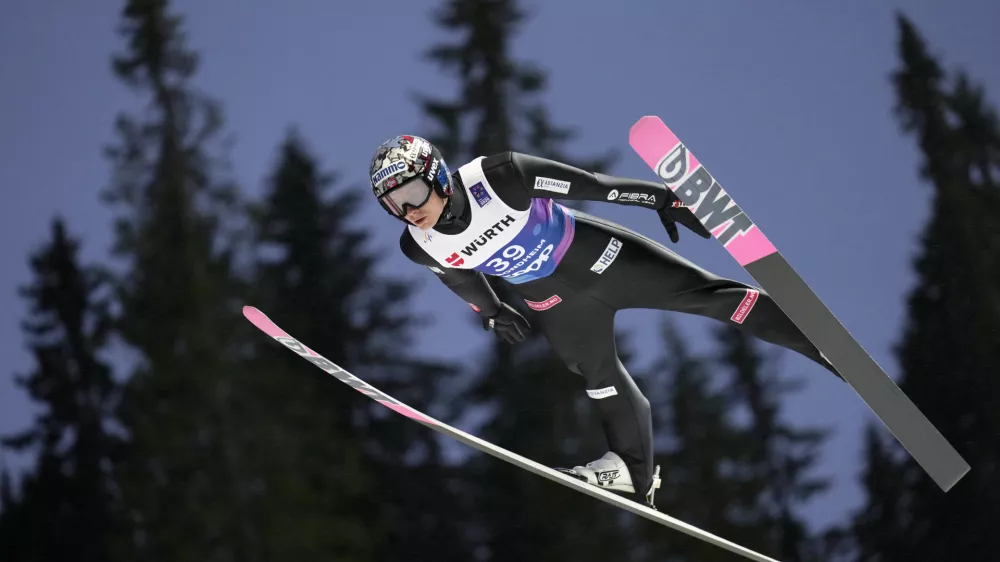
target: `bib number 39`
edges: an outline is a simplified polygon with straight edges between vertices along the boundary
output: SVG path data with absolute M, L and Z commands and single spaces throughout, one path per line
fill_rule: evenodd
M 502 252 L 500 257 L 496 257 L 487 262 L 486 266 L 492 268 L 494 273 L 510 279 L 540 270 L 551 254 L 554 249 L 554 244 L 549 244 L 542 249 L 544 241 L 527 254 L 523 246 L 516 245 L 507 246 Z M 530 265 L 524 265 L 530 261 Z
M 522 258 L 525 254 L 525 250 L 522 246 L 516 245 L 512 245 L 505 248 L 501 255 L 508 260 L 506 260 L 496 257 L 486 263 L 486 267 L 492 267 L 497 274 L 505 272 L 511 265 L 511 260 L 516 261 Z

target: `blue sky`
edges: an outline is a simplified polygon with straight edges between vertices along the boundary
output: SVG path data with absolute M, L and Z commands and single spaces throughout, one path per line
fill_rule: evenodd
M 623 155 L 614 174 L 652 179 L 651 172 L 627 145 L 628 127 L 643 114 L 658 114 L 678 134 L 879 363 L 894 377 L 899 370 L 891 349 L 899 336 L 918 233 L 926 218 L 929 190 L 915 177 L 918 157 L 913 140 L 902 136 L 890 112 L 893 96 L 888 77 L 896 63 L 893 9 L 904 8 L 948 67 L 962 66 L 986 86 L 994 101 L 1000 88 L 1000 67 L 990 60 L 1000 49 L 994 36 L 1000 5 L 984 0 L 965 0 L 959 9 L 936 1 L 804 3 L 675 2 L 624 0 L 614 9 L 594 0 L 557 0 L 524 4 L 534 16 L 514 44 L 515 55 L 551 71 L 547 100 L 557 123 L 574 125 L 581 134 L 570 149 L 583 156 L 617 147 Z M 424 7 L 396 0 L 375 3 L 183 1 L 174 4 L 186 16 L 190 45 L 203 55 L 196 86 L 225 102 L 230 131 L 238 139 L 232 154 L 234 172 L 248 193 L 259 193 L 287 125 L 298 125 L 326 166 L 340 173 L 346 183 L 363 188 L 369 155 L 381 140 L 404 131 L 419 134 L 426 124 L 411 96 L 415 93 L 453 95 L 456 85 L 419 57 L 440 36 Z M 110 175 L 100 148 L 112 140 L 112 121 L 117 112 L 140 105 L 110 74 L 107 57 L 121 46 L 115 32 L 120 3 L 53 3 L 15 0 L 6 3 L 0 21 L 0 186 L 7 202 L 0 210 L 0 310 L 0 434 L 20 429 L 31 420 L 32 409 L 12 383 L 12 374 L 32 367 L 18 327 L 25 310 L 15 288 L 29 280 L 26 254 L 45 240 L 53 213 L 66 215 L 72 232 L 83 237 L 85 259 L 104 260 L 111 240 L 110 215 L 96 197 Z M 862 424 L 873 418 L 854 392 L 805 360 L 786 353 L 783 369 L 810 381 L 808 388 L 784 406 L 791 422 L 827 425 L 837 431 L 825 450 L 820 472 L 833 478 L 835 488 L 809 506 L 806 514 L 815 526 L 838 520 L 862 499 L 856 481 Z M 418 334 L 424 353 L 456 359 L 474 358 L 487 342 L 482 332 L 468 329 L 469 309 L 422 269 L 407 262 L 397 251 L 398 224 L 373 203 L 360 219 L 374 229 L 384 268 L 407 275 L 422 286 L 417 306 L 432 322 Z M 682 230 L 678 252 L 721 275 L 753 282 L 718 244 Z M 653 358 L 660 312 L 630 311 L 619 315 L 619 325 L 632 333 L 640 368 Z M 591 211 L 666 242 L 655 213 L 595 203 Z M 683 317 L 682 325 L 699 350 L 710 322 Z

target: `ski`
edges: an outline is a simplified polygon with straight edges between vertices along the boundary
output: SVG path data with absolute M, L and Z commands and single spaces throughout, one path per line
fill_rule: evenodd
M 670 129 L 657 116 L 643 116 L 630 128 L 629 144 L 655 173 L 701 221 L 717 240 L 774 300 L 781 309 L 823 354 L 936 484 L 946 492 L 970 470 L 969 465 L 853 337 L 796 272 L 761 231 Z
M 267 335 L 324 371 L 375 401 L 414 421 L 487 454 L 543 477 L 670 528 L 758 562 L 774 562 L 778 561 L 719 537 L 648 507 L 574 478 L 437 420 L 393 398 L 357 377 L 314 351 L 284 331 L 259 310 L 251 306 L 244 306 L 243 311 L 245 318 Z

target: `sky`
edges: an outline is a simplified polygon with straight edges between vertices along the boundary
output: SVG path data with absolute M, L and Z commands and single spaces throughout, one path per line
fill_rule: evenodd
M 615 175 L 652 179 L 652 172 L 628 146 L 628 128 L 643 115 L 659 115 L 734 198 L 868 352 L 894 379 L 899 373 L 892 346 L 899 340 L 906 295 L 914 281 L 910 266 L 927 213 L 930 190 L 916 176 L 919 155 L 912 139 L 903 135 L 891 113 L 893 97 L 889 76 L 896 64 L 894 10 L 904 9 L 948 69 L 961 67 L 986 87 L 994 103 L 1000 90 L 1000 66 L 991 60 L 1000 49 L 995 34 L 1000 2 L 965 0 L 960 6 L 936 1 L 803 3 L 767 1 L 702 3 L 654 0 L 622 0 L 614 10 L 596 0 L 525 1 L 531 17 L 513 44 L 514 56 L 551 72 L 546 99 L 556 124 L 573 126 L 579 134 L 568 147 L 574 157 L 619 150 Z M 327 169 L 338 172 L 345 185 L 365 189 L 368 159 L 381 140 L 405 132 L 420 134 L 429 123 L 420 114 L 414 95 L 453 96 L 457 85 L 421 57 L 430 44 L 445 38 L 430 19 L 430 2 L 215 1 L 180 0 L 173 5 L 185 17 L 189 43 L 203 58 L 194 85 L 225 103 L 227 130 L 237 141 L 230 155 L 235 175 L 248 195 L 259 194 L 287 127 L 297 125 Z M 140 108 L 140 101 L 110 75 L 109 56 L 123 46 L 116 34 L 120 2 L 63 3 L 9 0 L 0 19 L 0 181 L 5 200 L 0 219 L 0 435 L 25 428 L 35 411 L 12 379 L 32 367 L 19 327 L 26 308 L 16 289 L 30 280 L 26 256 L 47 239 L 52 215 L 63 215 L 73 235 L 82 237 L 84 261 L 105 261 L 111 241 L 110 212 L 97 199 L 111 171 L 101 149 L 112 141 L 115 114 Z M 816 474 L 832 479 L 832 489 L 806 507 L 805 514 L 815 528 L 842 520 L 864 499 L 857 482 L 862 428 L 874 418 L 854 391 L 806 359 L 786 353 L 782 372 L 808 381 L 806 389 L 785 401 L 783 415 L 795 425 L 819 425 L 833 429 Z M 397 251 L 399 225 L 374 203 L 358 219 L 374 231 L 373 246 L 383 258 L 382 269 L 405 275 L 421 287 L 415 309 L 429 320 L 417 333 L 421 354 L 472 362 L 486 346 L 488 334 L 469 329 L 469 309 L 422 268 L 410 263 Z M 714 273 L 754 283 L 719 245 L 682 229 L 680 244 L 670 245 L 654 212 L 594 202 L 588 210 L 659 240 Z M 617 316 L 638 356 L 629 368 L 639 371 L 655 356 L 662 311 L 626 311 Z M 706 351 L 707 319 L 677 318 L 695 348 Z

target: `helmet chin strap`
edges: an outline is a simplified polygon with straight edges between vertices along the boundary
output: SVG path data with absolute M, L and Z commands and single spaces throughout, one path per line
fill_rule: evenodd
M 455 185 L 452 193 L 448 198 L 444 206 L 442 213 L 435 226 L 453 224 L 465 228 L 469 225 L 460 219 L 465 210 L 466 199 L 461 181 L 457 174 L 453 178 Z

